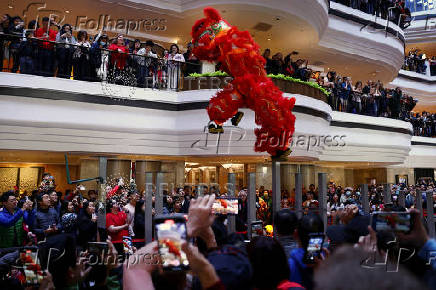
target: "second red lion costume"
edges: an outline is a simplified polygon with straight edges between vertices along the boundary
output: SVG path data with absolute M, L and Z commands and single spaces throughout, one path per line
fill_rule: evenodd
M 211 121 L 215 122 L 216 126 L 211 124 L 209 128 L 211 133 L 221 133 L 223 130 L 221 125 L 232 117 L 232 124 L 237 125 L 242 117 L 243 113 L 237 111 L 243 107 L 248 107 L 255 112 L 255 123 L 261 127 L 255 129 L 256 140 L 255 151 L 260 152 L 268 152 L 271 156 L 282 157 L 289 155 L 290 151 L 290 144 L 294 130 L 295 116 L 291 113 L 295 102 L 295 98 L 286 98 L 267 76 L 265 69 L 265 59 L 259 54 L 259 47 L 253 40 L 248 31 L 240 31 L 223 20 L 217 11 L 212 8 L 205 8 L 204 13 L 206 17 L 197 21 L 192 29 L 192 34 L 194 47 L 193 52 L 200 60 L 219 62 L 221 66 L 221 70 L 226 72 L 233 77 L 233 81 L 210 100 L 207 110 Z

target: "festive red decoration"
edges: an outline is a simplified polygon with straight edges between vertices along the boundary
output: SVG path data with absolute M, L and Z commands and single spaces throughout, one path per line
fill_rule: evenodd
M 259 47 L 253 40 L 248 31 L 240 31 L 223 20 L 217 10 L 209 7 L 204 9 L 205 18 L 198 20 L 192 28 L 192 34 L 194 47 L 193 52 L 199 59 L 220 62 L 221 70 L 226 72 L 233 77 L 233 81 L 220 91 L 210 101 L 207 111 L 211 120 L 220 125 L 236 114 L 241 107 L 247 107 L 256 112 L 255 122 L 262 127 L 254 130 L 256 135 L 255 152 L 267 152 L 273 156 L 289 148 L 294 130 L 295 116 L 291 113 L 295 102 L 295 98 L 286 98 L 267 76 L 264 68 L 266 60 L 259 54 Z

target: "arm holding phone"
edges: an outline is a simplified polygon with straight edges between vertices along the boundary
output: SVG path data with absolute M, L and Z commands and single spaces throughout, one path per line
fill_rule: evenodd
M 415 209 L 410 210 L 411 218 L 413 221 L 413 227 L 409 234 L 402 233 L 398 233 L 397 236 L 401 245 L 408 246 L 412 246 L 418 250 L 418 257 L 424 261 L 430 264 L 433 270 L 436 270 L 436 260 L 432 254 L 436 252 L 436 241 L 428 236 L 427 232 L 422 222 L 419 211 Z
M 188 212 L 187 231 L 189 237 L 200 237 L 206 244 L 208 249 L 216 248 L 217 246 L 214 234 L 212 230 L 211 226 L 214 222 L 215 216 L 212 212 L 212 206 L 215 199 L 215 195 L 208 195 L 206 196 L 197 198 L 190 201 L 189 213 Z

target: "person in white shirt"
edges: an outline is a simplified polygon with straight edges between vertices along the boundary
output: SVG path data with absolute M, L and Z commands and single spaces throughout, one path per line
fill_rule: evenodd
M 69 24 L 64 24 L 61 29 L 56 36 L 56 51 L 58 62 L 58 72 L 57 76 L 64 78 L 71 78 L 72 63 L 73 45 L 77 44 L 77 40 L 72 34 L 72 26 Z
M 173 89 L 177 89 L 178 87 L 178 83 L 181 73 L 181 63 L 185 61 L 184 56 L 179 52 L 179 48 L 176 44 L 172 44 L 170 47 L 170 52 L 167 57 L 168 65 L 167 64 L 168 72 L 168 88 Z
M 138 66 L 139 75 L 137 75 L 138 82 L 138 86 L 144 86 L 144 77 L 147 81 L 145 86 L 148 87 L 148 78 L 153 76 L 153 88 L 156 82 L 155 67 L 155 62 L 152 58 L 157 58 L 157 54 L 153 53 L 152 49 L 154 44 L 151 40 L 147 40 L 145 44 L 145 48 L 138 49 L 135 53 L 141 56 L 136 58 L 139 68 Z M 136 49 L 136 41 L 135 43 L 135 51 Z
M 89 57 L 90 59 L 90 49 L 91 45 L 88 40 L 88 35 L 86 31 L 79 31 L 77 35 L 77 39 L 78 41 L 74 50 L 73 55 L 73 64 L 74 80 L 89 80 L 90 74 Z
M 134 228 L 134 224 L 135 210 L 136 204 L 139 199 L 139 195 L 135 192 L 129 192 L 128 194 L 129 202 L 124 206 L 124 210 L 127 216 L 127 222 L 129 225 L 128 230 L 131 237 L 135 236 L 133 229 Z

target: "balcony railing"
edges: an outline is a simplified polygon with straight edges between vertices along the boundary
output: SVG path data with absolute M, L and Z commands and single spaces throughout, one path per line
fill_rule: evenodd
M 395 24 L 403 30 L 409 26 L 412 19 L 410 13 L 405 13 L 405 10 L 401 7 L 397 5 L 390 4 L 394 6 L 389 7 L 386 1 L 384 2 L 377 1 L 374 3 L 379 3 L 374 5 L 372 1 L 352 0 L 330 0 L 330 2 L 335 2 L 349 7 L 360 11 L 370 15 L 374 15 L 376 20 L 378 16 L 382 18 L 382 19 L 389 20 L 387 23 L 386 29 L 388 32 L 389 22 L 390 22 Z
M 167 57 L 157 57 L 127 53 L 111 50 L 96 44 L 79 45 L 68 43 L 62 43 L 34 38 L 24 38 L 19 36 L 0 34 L 0 54 L 2 58 L 0 65 L 0 71 L 7 72 L 45 76 L 95 82 L 102 82 L 126 86 L 161 89 L 179 90 L 183 76 L 192 73 L 197 73 L 201 71 L 201 63 L 197 63 L 172 60 Z

